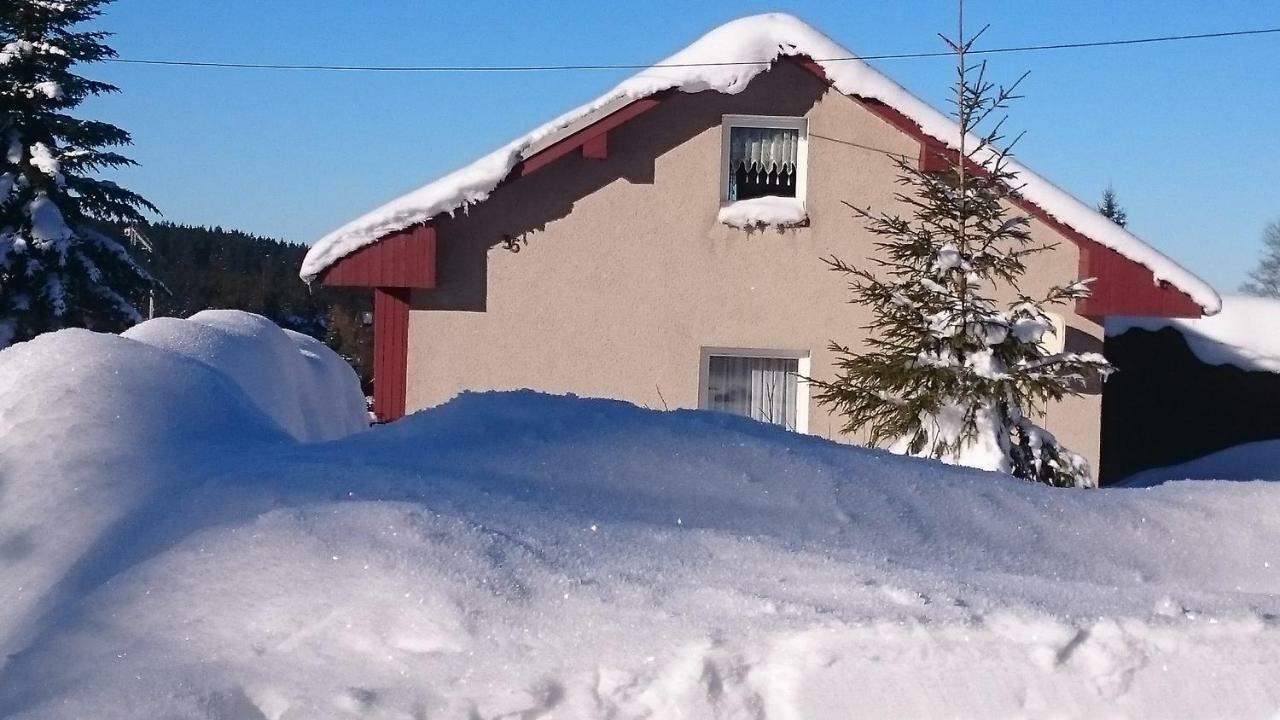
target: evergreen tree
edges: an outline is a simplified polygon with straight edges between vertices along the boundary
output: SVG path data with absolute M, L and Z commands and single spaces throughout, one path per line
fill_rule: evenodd
M 1263 232 L 1263 253 L 1256 268 L 1249 273 L 1250 280 L 1242 285 L 1240 291 L 1246 294 L 1267 297 L 1280 298 L 1280 221 L 1269 223 Z
M 1114 189 L 1110 185 L 1104 190 L 1102 200 L 1097 209 L 1099 213 L 1108 218 L 1121 227 L 1127 226 L 1127 213 L 1118 203 Z
M 114 86 L 75 75 L 73 67 L 115 56 L 105 43 L 108 33 L 77 31 L 74 26 L 97 17 L 106 0 L 5 0 L 0 5 L 0 347 L 61 327 L 76 326 L 117 331 L 141 319 L 133 303 L 152 280 L 133 260 L 125 246 L 100 230 L 142 220 L 140 210 L 155 208 L 138 195 L 111 182 L 91 177 L 98 171 L 129 165 L 133 162 L 112 149 L 131 143 L 128 133 L 110 124 L 72 117 L 68 113 L 88 97 L 117 91 Z
M 965 67 L 966 44 L 952 44 L 960 58 L 955 105 L 962 137 L 948 173 L 925 172 L 907 157 L 896 160 L 902 189 L 897 196 L 908 216 L 855 208 L 877 240 L 877 254 L 868 267 L 854 267 L 835 257 L 827 260 L 832 269 L 848 277 L 853 302 L 869 306 L 873 314 L 867 352 L 858 353 L 833 341 L 830 347 L 837 357 L 837 375 L 833 381 L 815 381 L 820 401 L 845 415 L 847 433 L 867 428 L 871 442 L 899 452 L 1004 472 L 1056 486 L 1087 486 L 1093 483 L 1086 460 L 1064 447 L 1029 417 L 1045 404 L 1079 392 L 1083 381 L 1105 375 L 1110 366 L 1100 354 L 1049 353 L 1041 341 L 1055 329 L 1045 307 L 1072 302 L 1088 295 L 1087 280 L 1050 288 L 1043 297 L 1031 297 L 1017 288 L 1029 257 L 1052 249 L 1031 239 L 1029 218 L 1011 213 L 1009 201 L 1017 195 L 1017 179 L 1010 166 L 1012 143 L 1004 144 L 999 122 L 987 122 L 1013 98 L 1014 87 L 1002 88 L 986 80 L 986 65 Z M 1000 304 L 993 295 L 1005 290 L 1016 299 Z

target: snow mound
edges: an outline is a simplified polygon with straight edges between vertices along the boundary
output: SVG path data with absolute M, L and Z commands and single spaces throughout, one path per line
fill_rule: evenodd
M 94 574 L 93 549 L 101 537 L 145 506 L 150 496 L 188 478 L 195 480 L 219 467 L 219 452 L 252 452 L 259 444 L 286 441 L 284 434 L 225 376 L 204 364 L 120 336 L 65 329 L 0 351 L 0 579 L 0 665 L 38 626 L 37 620 L 64 600 L 76 600 L 82 577 Z M 103 563 L 117 551 L 103 546 L 99 560 Z
M 0 592 L 25 604 L 21 614 L 0 603 L 0 716 L 8 718 L 594 718 L 846 718 L 850 707 L 876 717 L 1143 716 L 1257 716 L 1272 712 L 1280 695 L 1280 575 L 1280 484 L 1179 483 L 1147 490 L 1060 491 L 992 474 L 827 442 L 736 417 L 691 411 L 659 413 L 617 402 L 525 393 L 467 394 L 439 408 L 330 443 L 295 443 L 232 381 L 206 364 L 124 338 L 71 331 L 0 352 Z M 49 546 L 69 547 L 52 563 Z
M 166 512 L 154 499 L 225 471 L 228 457 L 250 456 L 266 447 L 293 446 L 293 440 L 335 439 L 365 429 L 363 402 L 353 371 L 335 354 L 313 339 L 283 331 L 262 317 L 236 311 L 207 311 L 188 320 L 158 319 L 137 326 L 122 337 L 73 329 L 47 334 L 0 351 L 0 578 L 0 662 L 60 613 L 63 603 L 76 603 L 84 587 L 104 577 L 123 556 L 119 540 L 150 521 L 149 511 Z
M 322 343 L 306 335 L 282 329 L 260 315 L 234 310 L 204 310 L 187 319 L 157 318 L 140 324 L 123 333 L 125 337 L 201 362 L 232 380 L 258 407 L 300 442 L 312 442 L 336 439 L 368 428 L 369 420 L 357 375 L 343 359 Z
M 1133 329 L 1156 331 L 1166 328 L 1177 330 L 1185 339 L 1189 348 L 1202 362 L 1213 365 L 1232 365 L 1244 370 L 1280 373 L 1280 299 L 1235 295 L 1227 295 L 1222 298 L 1222 307 L 1218 315 L 1197 319 L 1164 318 L 1158 317 L 1115 317 L 1106 319 L 1106 331 L 1108 335 L 1118 335 Z
M 1256 480 L 1280 481 L 1280 440 L 1264 440 L 1228 448 L 1178 465 L 1152 469 L 1137 474 L 1122 482 L 1127 487 L 1150 487 L 1170 481 L 1190 479 L 1247 481 Z
M 741 18 L 716 28 L 683 50 L 628 79 L 595 100 L 570 111 L 464 167 L 349 222 L 317 241 L 306 255 L 299 275 L 310 283 L 333 263 L 386 235 L 485 200 L 522 159 L 533 154 L 552 137 L 598 113 L 611 112 L 632 101 L 665 91 L 738 93 L 779 58 L 804 56 L 816 61 L 838 92 L 883 102 L 915 121 L 925 133 L 951 147 L 958 147 L 960 131 L 956 122 L 910 93 L 822 33 L 792 15 L 772 13 Z M 1190 272 L 1077 199 L 1019 164 L 1009 163 L 1022 185 L 1022 195 L 1068 226 L 1151 270 L 1157 281 L 1166 281 L 1185 292 L 1210 315 L 1218 310 L 1220 300 L 1214 290 Z
M 796 198 L 769 196 L 736 201 L 722 207 L 718 213 L 718 222 L 733 227 L 744 229 L 755 229 L 773 226 L 781 228 L 799 225 L 807 222 L 807 215 L 803 201 Z

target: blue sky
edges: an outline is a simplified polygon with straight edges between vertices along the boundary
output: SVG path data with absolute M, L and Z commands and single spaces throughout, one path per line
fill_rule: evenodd
M 87 104 L 86 112 L 121 125 L 133 133 L 138 167 L 117 178 L 154 201 L 171 221 L 232 227 L 307 244 L 347 220 L 466 162 L 569 108 L 601 93 L 627 73 L 618 71 L 500 74 L 373 74 L 151 67 L 115 64 L 92 67 L 87 74 L 119 85 L 123 93 Z M 1028 133 L 1020 145 L 1020 159 L 1059 185 L 1092 203 L 1110 182 L 1129 212 L 1131 229 L 1223 290 L 1234 290 L 1256 259 L 1263 225 L 1280 217 L 1280 34 L 1249 38 L 993 56 L 992 69 L 1003 79 L 1031 71 L 1008 123 Z M 723 21 L 770 9 L 793 12 L 860 54 L 940 50 L 936 33 L 954 28 L 954 0 L 789 2 L 653 0 L 644 3 L 384 0 L 118 0 L 96 25 L 116 33 L 114 44 L 122 57 L 279 63 L 368 64 L 521 64 L 644 63 L 657 61 Z M 1030 2 L 968 0 L 970 27 L 991 23 L 982 45 L 989 47 L 1280 27 L 1280 4 L 1253 0 L 1203 0 Z M 877 67 L 935 106 L 943 107 L 952 70 L 945 59 L 879 60 Z

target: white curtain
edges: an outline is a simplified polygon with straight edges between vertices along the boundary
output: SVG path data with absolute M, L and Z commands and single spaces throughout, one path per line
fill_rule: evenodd
M 736 173 L 740 167 L 750 172 L 780 172 L 795 173 L 798 161 L 799 143 L 799 133 L 798 129 L 742 127 L 731 128 L 729 172 Z
M 708 370 L 708 409 L 735 414 L 795 429 L 797 413 L 798 363 L 797 359 L 721 356 L 710 356 Z

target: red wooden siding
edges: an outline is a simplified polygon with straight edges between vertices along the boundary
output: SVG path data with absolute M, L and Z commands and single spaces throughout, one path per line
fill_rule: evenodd
M 919 161 L 920 170 L 927 173 L 937 173 L 949 171 L 954 165 L 954 161 L 958 153 L 950 150 L 938 142 L 926 140 L 921 142 Z
M 410 290 L 406 288 L 379 288 L 374 289 L 374 411 L 379 420 L 386 422 L 400 418 L 405 415 L 407 388 L 408 331 Z
M 1203 315 L 1203 309 L 1184 293 L 1163 282 L 1157 283 L 1151 271 L 1141 265 L 1098 243 L 1083 238 L 1076 241 L 1081 247 L 1081 276 L 1097 278 L 1091 285 L 1092 296 L 1077 302 L 1077 311 L 1082 315 L 1093 317 L 1124 315 L 1197 318 Z
M 607 159 L 608 155 L 608 133 L 604 132 L 596 136 L 585 141 L 582 147 L 583 156 L 588 159 L 599 160 Z
M 376 242 L 360 249 L 336 262 L 321 275 L 320 282 L 327 286 L 409 288 L 431 289 L 436 285 L 436 252 L 437 240 L 435 228 L 427 223 L 389 234 Z

